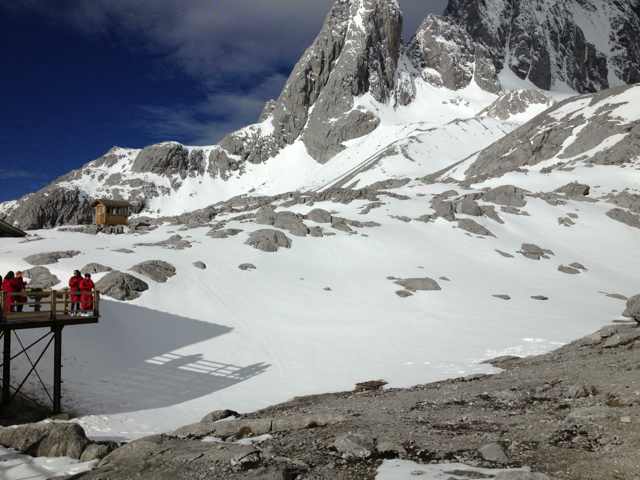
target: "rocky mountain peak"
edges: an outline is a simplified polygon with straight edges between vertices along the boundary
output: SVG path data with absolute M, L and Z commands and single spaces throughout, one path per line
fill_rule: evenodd
M 640 30 L 640 2 L 636 0 L 568 0 L 561 2 L 542 0 L 449 0 L 445 15 L 462 25 L 474 41 L 488 50 L 498 71 L 508 68 L 520 79 L 528 79 L 537 87 L 547 90 L 554 88 L 569 88 L 581 93 L 592 92 L 623 84 L 640 82 L 640 49 L 636 38 Z

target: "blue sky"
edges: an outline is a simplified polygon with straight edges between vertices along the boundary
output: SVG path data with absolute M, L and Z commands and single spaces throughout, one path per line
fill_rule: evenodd
M 331 1 L 325 0 L 0 0 L 0 16 L 4 19 L 0 35 L 2 109 L 0 113 L 0 201 L 16 198 L 41 187 L 53 179 L 101 155 L 114 145 L 138 147 L 165 140 L 175 140 L 190 144 L 213 144 L 224 134 L 256 120 L 266 99 L 277 97 L 293 65 L 318 32 Z M 445 0 L 400 0 L 405 16 L 405 36 L 410 36 L 425 15 L 444 10 Z

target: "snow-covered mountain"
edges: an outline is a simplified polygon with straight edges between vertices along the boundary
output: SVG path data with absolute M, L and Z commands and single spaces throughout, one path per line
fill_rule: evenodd
M 0 215 L 27 229 L 92 221 L 91 200 L 98 197 L 131 199 L 147 215 L 173 215 L 203 207 L 239 195 L 322 189 L 368 164 L 366 182 L 382 181 L 390 177 L 432 173 L 430 168 L 444 164 L 416 151 L 412 157 L 402 145 L 415 144 L 416 132 L 443 128 L 446 134 L 429 136 L 429 153 L 464 143 L 460 150 L 447 148 L 447 161 L 456 162 L 483 148 L 547 108 L 551 102 L 571 94 L 595 91 L 640 80 L 640 51 L 634 39 L 640 32 L 640 2 L 572 0 L 566 2 L 502 0 L 451 0 L 443 16 L 427 16 L 407 46 L 402 44 L 402 16 L 396 0 L 341 0 L 334 3 L 317 38 L 297 63 L 279 98 L 267 103 L 259 122 L 227 135 L 217 146 L 191 147 L 169 142 L 140 149 L 113 148 L 103 156 L 62 177 L 40 191 L 13 202 L 0 203 Z M 487 133 L 467 141 L 467 126 L 474 124 L 473 118 L 485 124 Z M 436 146 L 434 138 L 442 138 L 443 143 Z
M 61 288 L 71 270 L 87 265 L 103 293 L 102 320 L 96 328 L 71 329 L 65 337 L 65 399 L 93 437 L 130 438 L 170 430 L 222 407 L 248 412 L 298 395 L 350 389 L 356 381 L 383 378 L 393 386 L 406 386 L 453 376 L 492 371 L 480 361 L 503 354 L 527 355 L 543 352 L 602 326 L 621 312 L 624 298 L 638 293 L 640 248 L 640 85 L 626 84 L 637 80 L 637 58 L 638 2 L 568 0 L 564 2 L 501 0 L 451 0 L 445 16 L 427 16 L 407 46 L 400 43 L 401 17 L 396 0 L 336 0 L 317 39 L 296 66 L 280 97 L 268 104 L 259 122 L 229 135 L 217 145 L 192 147 L 169 142 L 138 149 L 116 148 L 32 195 L 0 206 L 0 213 L 30 229 L 91 221 L 91 198 L 110 197 L 134 200 L 145 221 L 123 235 L 97 234 L 89 228 L 42 229 L 26 240 L 0 239 L 0 271 L 23 269 L 32 280 Z

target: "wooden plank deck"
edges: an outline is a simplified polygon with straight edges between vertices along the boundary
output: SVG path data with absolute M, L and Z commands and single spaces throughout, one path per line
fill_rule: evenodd
M 36 312 L 14 313 L 8 315 L 4 321 L 0 321 L 0 330 L 16 330 L 38 328 L 44 328 L 59 327 L 79 325 L 95 324 L 99 322 L 99 317 L 93 314 L 90 316 L 72 316 L 61 313 L 57 313 L 56 318 L 52 320 L 50 311 Z

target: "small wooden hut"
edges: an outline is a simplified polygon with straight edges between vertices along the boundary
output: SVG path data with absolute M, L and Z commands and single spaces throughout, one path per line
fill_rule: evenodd
M 131 204 L 126 201 L 121 201 L 104 199 L 100 199 L 93 202 L 93 206 L 95 209 L 95 223 L 99 226 L 112 226 L 127 225 L 129 216 L 131 211 Z
M 26 237 L 27 233 L 16 227 L 0 219 L 0 237 Z

